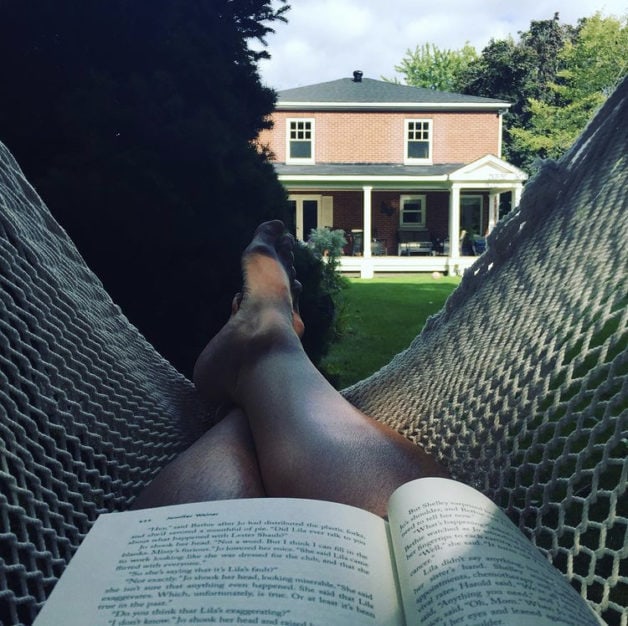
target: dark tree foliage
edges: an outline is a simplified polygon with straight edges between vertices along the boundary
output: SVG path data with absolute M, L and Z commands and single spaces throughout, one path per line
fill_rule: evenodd
M 531 22 L 529 30 L 519 34 L 519 41 L 515 42 L 512 38 L 491 41 L 478 58 L 470 63 L 460 79 L 460 90 L 464 93 L 507 100 L 513 105 L 505 115 L 504 122 L 506 128 L 528 128 L 531 115 L 528 104 L 530 98 L 553 103 L 557 94 L 549 85 L 557 80 L 558 73 L 562 68 L 559 53 L 567 41 L 573 40 L 577 32 L 572 26 L 560 24 L 558 12 L 552 19 Z M 504 140 L 504 157 L 516 165 L 529 169 L 534 155 L 519 152 L 513 144 L 512 138 L 506 133 Z
M 118 304 L 165 356 L 188 374 L 199 351 L 226 319 L 232 294 L 239 288 L 239 255 L 257 223 L 268 218 L 286 218 L 285 194 L 265 157 L 252 144 L 273 108 L 275 93 L 260 84 L 255 61 L 266 53 L 249 51 L 249 39 L 263 40 L 288 6 L 274 11 L 269 0 L 0 0 L 0 137 L 14 153 L 25 172 Z

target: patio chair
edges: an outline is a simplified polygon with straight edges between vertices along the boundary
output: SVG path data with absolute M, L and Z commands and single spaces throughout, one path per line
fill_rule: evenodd
M 626 494 L 628 467 L 627 248 L 628 212 L 626 204 L 628 82 L 623 82 L 563 160 L 547 164 L 527 186 L 519 209 L 492 232 L 487 251 L 466 274 L 459 288 L 410 346 L 374 375 L 344 391 L 346 397 L 368 413 L 394 427 L 438 457 L 457 478 L 475 486 L 497 502 L 609 624 L 626 624 L 628 617 L 628 504 Z M 29 625 L 98 514 L 127 508 L 144 485 L 185 445 L 181 420 L 203 418 L 192 385 L 163 360 L 130 324 L 86 266 L 63 230 L 56 224 L 6 148 L 0 145 L 0 622 Z

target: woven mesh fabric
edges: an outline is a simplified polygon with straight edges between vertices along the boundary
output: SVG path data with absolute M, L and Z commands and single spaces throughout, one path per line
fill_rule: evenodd
M 184 444 L 178 418 L 198 414 L 192 385 L 159 356 L 114 305 L 100 283 L 87 268 L 66 234 L 56 223 L 26 180 L 6 148 L 0 143 L 0 624 L 30 623 L 95 518 L 102 512 L 125 508 L 141 488 Z
M 499 504 L 609 623 L 628 623 L 628 503 L 626 488 L 628 473 L 627 328 L 628 210 L 626 192 L 628 181 L 628 80 L 624 82 L 566 156 L 557 163 L 548 164 L 526 187 L 519 210 L 491 234 L 488 251 L 467 273 L 441 313 L 430 320 L 411 346 L 370 378 L 344 391 L 346 397 L 366 412 L 403 432 L 440 458 L 456 478 L 475 486 Z
M 609 623 L 628 623 L 628 586 L 627 423 L 626 286 L 628 214 L 625 199 L 627 83 L 614 95 L 568 155 L 558 163 L 549 165 L 528 185 L 519 211 L 492 234 L 488 251 L 467 274 L 441 314 L 431 320 L 412 345 L 374 376 L 344 392 L 350 401 L 409 436 L 442 459 L 456 477 L 475 486 L 499 503 Z M 29 624 L 94 519 L 100 512 L 124 508 L 157 471 L 185 445 L 179 420 L 201 415 L 191 386 L 147 344 L 116 307 L 26 181 L 8 151 L 0 143 L 0 623 Z

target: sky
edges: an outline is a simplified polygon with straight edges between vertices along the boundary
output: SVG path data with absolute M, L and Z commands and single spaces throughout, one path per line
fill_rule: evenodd
M 273 58 L 259 62 L 259 69 L 263 84 L 278 90 L 313 84 L 352 76 L 353 70 L 361 70 L 367 78 L 402 78 L 394 69 L 401 61 L 408 50 L 425 43 L 435 44 L 440 49 L 461 49 L 467 41 L 480 52 L 492 38 L 499 39 L 512 35 L 517 40 L 519 32 L 528 30 L 532 20 L 550 19 L 558 11 L 561 23 L 576 25 L 579 18 L 591 16 L 598 10 L 604 15 L 620 17 L 628 13 L 628 0 L 291 0 L 287 1 L 292 7 L 286 15 L 288 23 L 274 22 L 273 27 L 276 32 L 268 36 L 266 49 Z

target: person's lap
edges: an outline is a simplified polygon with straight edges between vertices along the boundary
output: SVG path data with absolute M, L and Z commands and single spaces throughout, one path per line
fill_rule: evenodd
M 217 500 L 264 497 L 266 495 L 259 470 L 254 444 L 246 417 L 242 410 L 234 407 L 215 425 L 163 469 L 133 503 L 133 508 L 137 509 L 176 504 Z

